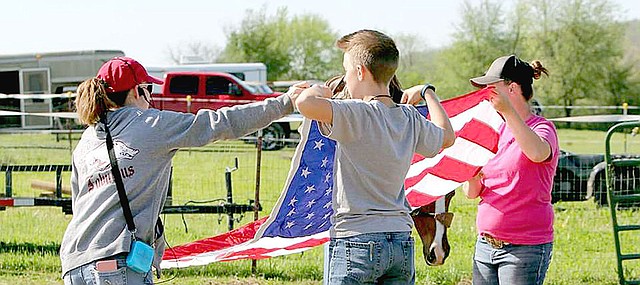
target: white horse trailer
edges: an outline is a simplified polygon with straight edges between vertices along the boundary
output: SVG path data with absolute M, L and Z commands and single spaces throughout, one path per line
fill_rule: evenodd
M 69 108 L 69 96 L 65 95 L 55 96 L 43 96 L 47 94 L 61 94 L 69 91 L 74 92 L 79 83 L 95 75 L 102 64 L 113 57 L 124 56 L 124 52 L 117 50 L 89 50 L 85 51 L 75 51 L 21 54 L 11 55 L 0 55 L 0 93 L 8 95 L 0 98 L 0 110 L 20 112 L 26 113 L 59 111 L 58 107 L 63 111 Z M 41 128 L 47 128 L 52 126 L 51 118 L 33 118 L 23 115 L 21 116 L 0 116 L 0 127 Z

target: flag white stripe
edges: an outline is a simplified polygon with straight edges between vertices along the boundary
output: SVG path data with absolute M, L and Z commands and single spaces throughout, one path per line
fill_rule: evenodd
M 438 164 L 445 155 L 468 164 L 476 166 L 484 166 L 494 155 L 492 152 L 481 146 L 471 141 L 459 137 L 455 140 L 454 145 L 432 158 L 426 158 L 411 165 L 407 174 L 406 177 L 409 178 L 417 176 L 427 168 L 431 168 Z
M 427 174 L 426 176 L 412 187 L 408 188 L 406 192 L 417 191 L 417 192 L 427 194 L 431 196 L 440 196 L 445 195 L 450 192 L 454 190 L 462 184 L 458 182 L 452 180 L 444 179 L 440 177 L 431 174 Z
M 488 101 L 483 101 L 475 106 L 451 118 L 450 119 L 453 129 L 457 131 L 463 128 L 465 124 L 469 122 L 473 119 L 480 121 L 486 124 L 492 128 L 497 132 L 499 127 L 503 121 L 502 119 Z

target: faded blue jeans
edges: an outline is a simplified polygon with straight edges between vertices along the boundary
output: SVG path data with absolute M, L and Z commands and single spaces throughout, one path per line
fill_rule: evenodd
M 153 275 L 151 271 L 146 273 L 138 273 L 126 267 L 126 256 L 119 256 L 115 258 L 117 262 L 117 270 L 109 272 L 98 272 L 95 268 L 95 262 L 92 262 L 73 269 L 66 273 L 63 278 L 65 285 L 146 285 L 153 284 Z
M 534 284 L 536 285 L 543 284 L 552 256 L 553 243 L 537 245 L 506 245 L 500 249 L 494 248 L 485 241 L 484 237 L 479 237 L 476 243 L 473 266 L 473 285 L 479 285 L 510 284 L 517 285 Z
M 410 232 L 388 232 L 386 233 L 370 233 L 344 238 L 332 238 L 329 245 L 330 258 L 329 269 L 329 285 L 346 284 L 415 284 L 414 249 L 414 241 Z

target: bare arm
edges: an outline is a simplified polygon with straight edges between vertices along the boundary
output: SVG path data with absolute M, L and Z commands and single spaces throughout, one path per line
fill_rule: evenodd
M 538 163 L 547 160 L 551 154 L 551 148 L 548 142 L 542 138 L 530 128 L 525 123 L 517 114 L 511 115 L 503 114 L 508 128 L 512 131 L 515 139 L 518 143 L 525 155 L 532 161 Z
M 431 89 L 427 89 L 425 93 L 425 100 L 427 104 L 432 122 L 437 126 L 443 129 L 444 132 L 443 137 L 443 148 L 447 148 L 454 144 L 455 138 L 455 133 L 452 126 L 448 116 L 445 111 L 440 102 L 435 92 Z
M 425 93 L 425 101 L 427 105 L 431 119 L 431 122 L 443 130 L 443 141 L 442 148 L 450 147 L 455 142 L 455 133 L 449 119 L 436 94 L 433 90 L 427 89 Z M 408 98 L 410 104 L 416 97 L 420 97 L 420 93 L 423 87 L 422 85 L 418 85 L 405 90 L 403 97 L 403 101 Z
M 478 174 L 463 184 L 463 191 L 466 197 L 470 199 L 474 199 L 478 197 L 479 196 L 483 186 L 482 185 L 481 181 L 483 177 L 483 174 L 481 170 Z
M 302 91 L 295 101 L 296 106 L 298 110 L 304 117 L 324 123 L 331 124 L 333 115 L 332 107 L 329 99 L 331 96 L 331 90 L 325 86 L 315 85 Z
M 551 154 L 551 148 L 548 142 L 535 133 L 523 120 L 518 114 L 511 104 L 508 98 L 497 91 L 494 91 L 494 95 L 491 100 L 494 107 L 504 118 L 507 126 L 512 132 L 516 141 L 526 156 L 532 161 L 537 163 L 545 161 Z

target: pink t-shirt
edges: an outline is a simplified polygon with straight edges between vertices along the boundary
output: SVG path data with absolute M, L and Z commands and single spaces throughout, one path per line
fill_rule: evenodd
M 553 241 L 553 226 L 554 214 L 551 202 L 551 191 L 558 160 L 559 149 L 556 129 L 551 122 L 540 116 L 533 116 L 525 122 L 534 132 L 550 144 L 552 156 L 547 160 L 540 163 L 533 162 L 526 157 L 513 136 L 512 131 L 503 124 L 500 128 L 500 137 L 497 155 L 483 167 L 484 178 L 482 182 L 484 186 L 480 194 L 481 199 L 479 203 L 476 223 L 479 234 L 486 233 L 494 237 L 513 244 L 528 245 L 534 245 L 548 243 Z

